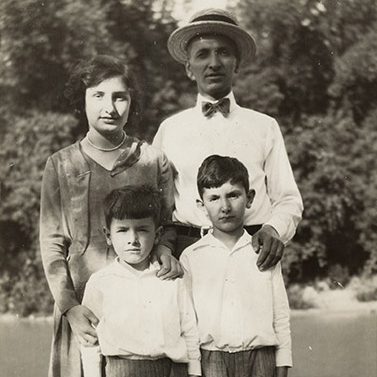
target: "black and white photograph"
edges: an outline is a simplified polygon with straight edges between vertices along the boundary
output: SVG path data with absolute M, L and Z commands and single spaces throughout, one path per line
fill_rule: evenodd
M 377 373 L 377 9 L 376 0 L 0 0 L 0 377 L 376 377 Z

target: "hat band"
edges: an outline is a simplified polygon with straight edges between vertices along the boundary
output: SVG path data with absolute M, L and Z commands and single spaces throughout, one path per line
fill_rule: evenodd
M 191 22 L 204 21 L 220 21 L 232 24 L 238 26 L 238 24 L 230 18 L 225 16 L 219 15 L 202 15 L 204 16 L 200 16 L 192 20 Z

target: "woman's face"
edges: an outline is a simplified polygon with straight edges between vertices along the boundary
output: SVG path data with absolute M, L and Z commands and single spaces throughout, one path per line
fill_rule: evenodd
M 105 80 L 96 86 L 92 87 L 86 89 L 85 98 L 85 110 L 89 125 L 89 129 L 93 129 L 104 136 L 116 134 L 123 130 L 128 118 L 131 100 L 128 90 L 120 75 Z

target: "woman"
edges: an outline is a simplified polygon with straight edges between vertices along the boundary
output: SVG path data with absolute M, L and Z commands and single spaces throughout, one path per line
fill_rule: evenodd
M 49 157 L 44 172 L 42 185 L 40 231 L 41 253 L 46 276 L 55 301 L 53 338 L 49 376 L 72 377 L 81 376 L 81 367 L 79 344 L 95 344 L 97 340 L 94 328 L 98 321 L 91 311 L 80 304 L 86 283 L 91 274 L 105 265 L 114 258 L 114 252 L 107 247 L 103 231 L 103 220 L 102 205 L 103 199 L 112 189 L 127 185 L 149 184 L 157 188 L 162 192 L 163 202 L 163 219 L 169 220 L 173 204 L 173 186 L 170 166 L 166 158 L 162 153 L 145 143 L 129 136 L 125 133 L 124 128 L 131 113 L 135 111 L 137 96 L 135 80 L 129 69 L 122 61 L 110 56 L 98 56 L 76 67 L 69 81 L 66 94 L 78 111 L 85 111 L 89 129 L 87 135 L 80 141 L 61 150 Z M 181 274 L 180 265 L 171 255 L 174 239 L 166 232 L 157 248 L 157 253 L 163 265 L 159 273 L 162 278 L 172 278 Z

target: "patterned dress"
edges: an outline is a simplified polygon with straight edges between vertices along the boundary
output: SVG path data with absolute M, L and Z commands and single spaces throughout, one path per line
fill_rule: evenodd
M 55 301 L 54 316 L 54 328 L 49 373 L 49 377 L 82 377 L 82 372 L 79 345 L 74 337 L 64 313 L 81 302 L 86 283 L 91 274 L 113 261 L 115 255 L 112 249 L 107 246 L 103 232 L 104 219 L 102 202 L 104 198 L 111 190 L 127 185 L 138 185 L 147 184 L 161 190 L 163 200 L 163 220 L 169 220 L 173 204 L 173 183 L 171 169 L 166 157 L 156 149 L 136 139 L 130 138 L 126 141 L 127 149 L 119 158 L 110 172 L 93 160 L 82 151 L 79 142 L 57 152 L 48 159 L 43 177 L 41 203 L 40 238 L 42 259 L 47 280 Z M 173 247 L 170 235 L 165 234 L 163 244 Z

